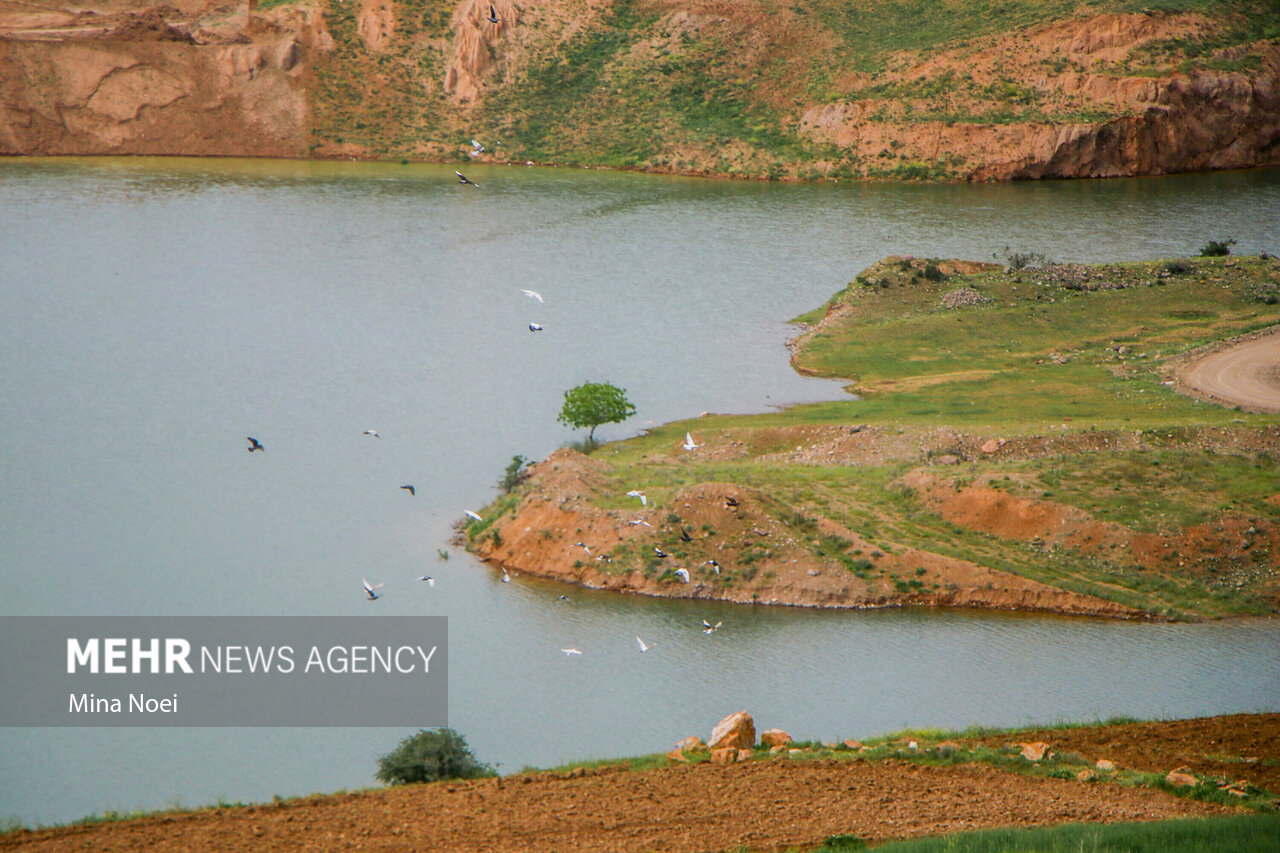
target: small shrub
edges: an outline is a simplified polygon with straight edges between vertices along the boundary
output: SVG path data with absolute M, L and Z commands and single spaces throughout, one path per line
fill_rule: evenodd
M 1192 271 L 1192 267 L 1184 261 L 1178 260 L 1172 260 L 1163 265 L 1164 270 L 1172 274 L 1184 274 Z
M 462 735 L 448 727 L 431 731 L 423 730 L 402 740 L 394 750 L 378 758 L 378 770 L 374 776 L 381 782 L 392 785 L 429 782 L 446 779 L 464 779 L 495 776 L 495 771 L 490 767 L 477 761 Z
M 936 261 L 931 259 L 926 262 L 923 274 L 927 280 L 937 282 L 945 280 L 946 276 L 941 271 Z
M 1230 255 L 1230 246 L 1235 245 L 1236 241 L 1230 237 L 1222 241 L 1214 240 L 1209 240 L 1205 246 L 1200 250 L 1200 256 L 1205 257 L 1216 257 Z
M 528 460 L 521 455 L 514 455 L 510 464 L 506 468 L 503 476 L 499 482 L 499 486 L 505 494 L 509 492 L 526 479 L 529 475 L 526 465 Z

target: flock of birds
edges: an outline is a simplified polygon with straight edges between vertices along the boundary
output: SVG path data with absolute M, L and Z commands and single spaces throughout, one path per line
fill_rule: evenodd
M 384 596 L 379 591 L 384 587 L 383 583 L 372 584 L 367 577 L 362 577 L 363 589 L 368 601 L 376 601 Z M 266 448 L 260 440 L 252 436 L 246 436 L 248 453 L 263 452 Z M 693 451 L 703 445 L 696 443 L 688 431 L 682 446 L 686 451 Z M 539 292 L 523 288 L 522 294 L 540 304 L 545 304 L 545 300 Z M 642 506 L 647 506 L 647 496 L 642 490 L 630 490 L 626 495 L 638 498 Z M 704 619 L 701 624 L 703 633 L 710 634 L 718 630 L 723 622 L 718 622 L 713 626 Z M 672 571 L 682 582 L 689 583 L 691 578 L 686 568 L 677 568 Z M 646 653 L 656 647 L 635 636 L 641 654 Z M 382 436 L 377 429 L 369 428 L 361 434 L 380 440 Z M 485 520 L 480 514 L 470 510 L 464 510 L 465 517 L 477 521 Z M 435 578 L 429 575 L 422 575 L 418 580 L 433 588 L 435 584 Z M 584 653 L 577 648 L 563 648 L 562 652 L 569 656 L 578 656 Z M 416 497 L 416 487 L 412 484 L 403 484 L 399 488 Z M 503 566 L 501 580 L 504 584 L 512 582 L 512 576 Z M 703 564 L 712 566 L 716 574 L 720 575 L 720 565 L 712 558 Z M 543 330 L 543 325 L 531 321 L 528 328 L 534 332 Z M 590 556 L 592 551 L 584 542 L 576 542 L 573 547 L 580 547 Z M 638 518 L 628 523 L 652 527 L 647 521 Z M 457 173 L 461 183 L 479 186 L 461 174 Z M 471 140 L 477 154 L 485 149 L 477 141 Z M 690 542 L 692 537 L 682 528 L 681 537 L 683 541 Z M 654 550 L 660 558 L 671 556 L 655 546 Z M 560 595 L 558 601 L 570 602 L 568 595 Z M 596 560 L 609 561 L 608 555 L 598 555 Z M 443 559 L 447 557 L 447 552 L 440 552 Z

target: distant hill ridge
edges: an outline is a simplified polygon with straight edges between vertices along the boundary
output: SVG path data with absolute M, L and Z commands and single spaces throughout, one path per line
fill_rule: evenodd
M 120 0 L 73 6 L 0 1 L 0 154 L 207 154 L 533 162 L 759 178 L 1010 179 L 1139 175 L 1280 164 L 1280 0 L 1169 0 L 1157 7 L 1121 0 L 1003 4 L 989 0 L 840 0 L 690 0 L 541 0 L 527 5 L 506 0 L 175 0 L 145 8 Z

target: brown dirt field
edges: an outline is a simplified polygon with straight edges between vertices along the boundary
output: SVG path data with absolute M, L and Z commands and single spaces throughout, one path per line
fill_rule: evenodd
M 1179 798 L 1158 791 L 1012 774 L 987 766 L 928 767 L 902 762 L 795 761 L 781 758 L 726 766 L 699 763 L 632 773 L 610 766 L 578 776 L 545 774 L 468 782 L 442 783 L 95 825 L 13 833 L 0 838 L 0 850 L 47 851 L 320 850 L 549 851 L 704 851 L 734 849 L 776 850 L 795 845 L 815 845 L 834 833 L 854 833 L 865 839 L 903 838 L 999 826 L 1041 826 L 1069 822 L 1115 822 L 1229 814 L 1233 809 Z
M 1077 753 L 1093 761 L 1103 758 L 1111 760 L 1119 767 L 1143 771 L 1167 771 L 1184 766 L 1203 776 L 1221 777 L 1233 781 L 1242 779 L 1274 793 L 1280 793 L 1280 714 L 1241 714 L 1183 720 L 1020 732 L 1016 739 L 1023 742 L 1045 741 L 1054 751 Z M 976 739 L 975 743 L 999 747 L 1013 737 Z

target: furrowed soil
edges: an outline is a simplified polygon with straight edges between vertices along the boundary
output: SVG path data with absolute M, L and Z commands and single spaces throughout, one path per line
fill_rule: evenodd
M 983 828 L 1047 826 L 1067 822 L 1136 821 L 1239 813 L 1239 809 L 1182 798 L 1157 789 L 1033 776 L 978 764 L 930 766 L 899 760 L 874 761 L 761 757 L 738 765 L 682 764 L 630 772 L 623 764 L 464 782 L 446 782 L 287 801 L 269 805 L 222 808 L 98 824 L 13 832 L 0 836 L 0 851 L 346 850 L 405 851 L 673 851 L 766 850 L 816 846 L 829 836 L 848 832 L 870 841 L 914 837 Z M 1235 777 L 1275 784 L 1280 756 L 1280 714 L 1266 714 L 1004 734 L 998 741 L 1045 739 L 1055 749 L 1164 771 L 1176 765 L 1207 771 L 1229 764 Z

